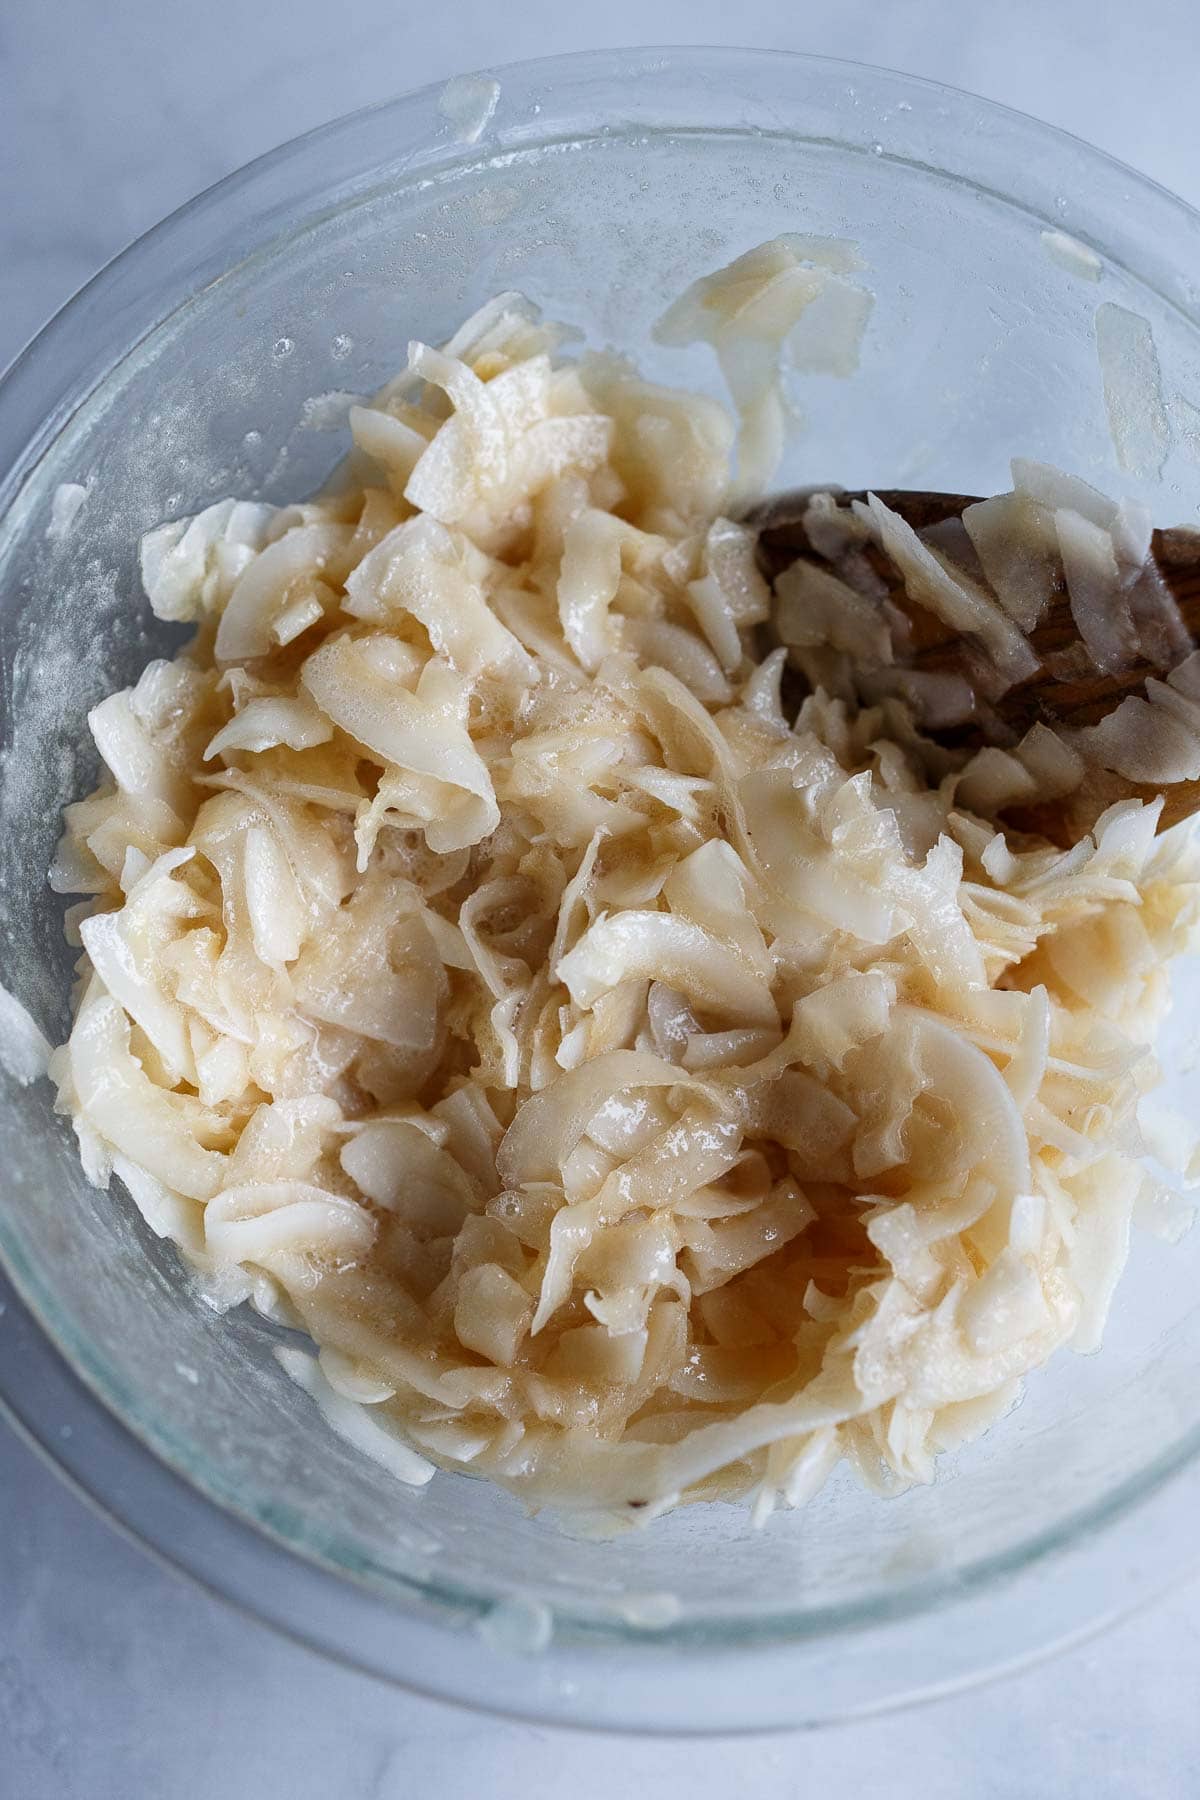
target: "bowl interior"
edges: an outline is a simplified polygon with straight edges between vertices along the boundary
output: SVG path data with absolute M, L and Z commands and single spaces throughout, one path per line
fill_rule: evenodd
M 516 286 L 596 343 L 632 353 L 655 378 L 721 393 L 709 355 L 655 348 L 650 328 L 666 303 L 697 275 L 783 230 L 845 235 L 860 243 L 876 300 L 856 377 L 790 376 L 797 421 L 781 481 L 918 486 L 984 493 L 1005 487 L 1010 455 L 1034 455 L 1151 502 L 1162 524 L 1191 518 L 1200 497 L 1200 325 L 1179 267 L 1200 267 L 1198 222 L 1176 201 L 1046 128 L 919 83 L 794 58 L 586 58 L 505 73 L 497 116 L 478 145 L 456 142 L 432 95 L 417 96 L 294 145 L 167 224 L 59 320 L 15 374 L 0 427 L 12 465 L 0 534 L 4 714 L 0 833 L 0 974 L 55 1039 L 66 1027 L 72 956 L 62 938 L 62 906 L 44 884 L 63 804 L 93 782 L 86 709 L 179 639 L 149 618 L 135 570 L 139 533 L 227 494 L 282 500 L 309 492 L 346 446 L 335 395 L 369 392 L 402 365 L 409 337 L 438 341 L 491 293 Z M 840 1476 L 805 1512 L 777 1517 L 758 1535 L 739 1508 L 697 1506 L 612 1543 L 569 1537 L 478 1482 L 447 1475 L 411 1494 L 334 1436 L 273 1360 L 273 1329 L 243 1310 L 219 1319 L 194 1299 L 175 1253 L 147 1230 L 122 1192 L 98 1193 L 83 1182 L 72 1139 L 43 1085 L 3 1088 L 1 1249 L 16 1282 L 57 1343 L 124 1422 L 206 1494 L 395 1600 L 467 1616 L 506 1594 L 549 1605 L 566 1637 L 663 1627 L 674 1644 L 815 1634 L 962 1591 L 1022 1562 L 1117 1508 L 1189 1452 L 1200 1425 L 1200 1242 L 1137 1241 L 1102 1354 L 1061 1358 L 1031 1382 L 1022 1406 L 927 1488 L 884 1503 Z M 1114 465 L 1092 326 L 1097 305 L 1112 300 L 1151 321 L 1174 437 L 1160 487 L 1141 486 Z M 1041 233 L 1059 227 L 1085 239 L 1103 258 L 1098 282 L 1072 274 L 1046 253 Z M 1195 1107 L 1184 1004 L 1167 1051 L 1175 1103 Z M 62 544 L 45 535 L 56 486 L 84 483 L 85 503 Z

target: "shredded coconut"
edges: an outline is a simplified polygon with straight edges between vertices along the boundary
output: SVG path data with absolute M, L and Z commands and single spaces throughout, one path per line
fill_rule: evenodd
M 215 1307 L 246 1300 L 308 1332 L 320 1354 L 279 1353 L 337 1431 L 410 1482 L 437 1465 L 487 1475 L 536 1505 L 645 1522 L 682 1498 L 753 1494 L 755 1519 L 810 1497 L 840 1460 L 885 1490 L 930 1479 L 935 1456 L 1008 1410 L 1020 1379 L 1061 1345 L 1096 1343 L 1135 1211 L 1147 1204 L 1136 1108 L 1152 1081 L 1164 962 L 1196 938 L 1198 861 L 1176 833 L 1156 839 L 1157 806 L 1114 805 L 1071 851 L 1002 832 L 995 815 L 1008 797 L 1079 779 L 1079 756 L 1047 731 L 972 759 L 923 738 L 903 693 L 866 703 L 817 685 L 794 716 L 781 701 L 782 650 L 756 660 L 768 600 L 750 534 L 727 518 L 731 429 L 712 403 L 652 386 L 614 358 L 560 359 L 560 338 L 520 296 L 502 296 L 353 415 L 357 476 L 296 507 L 225 502 L 149 535 L 142 570 L 155 613 L 197 625 L 192 645 L 90 714 L 109 777 L 67 811 L 54 885 L 87 894 L 77 1018 L 52 1070 L 93 1180 L 117 1171 L 154 1227 L 178 1241 Z M 850 517 L 838 544 L 886 543 L 941 614 L 974 633 L 1015 679 L 1028 667 L 1029 572 L 1012 576 L 1008 604 L 875 502 Z M 741 394 L 753 411 L 813 283 L 854 266 L 845 245 L 783 239 L 747 272 L 743 303 L 713 316 L 754 313 L 762 355 Z M 830 581 L 783 584 L 798 655 L 888 657 L 869 589 Z M 1068 511 L 1118 553 L 1141 541 L 1141 523 L 1030 465 L 1016 472 L 1041 528 Z M 44 1040 L 6 995 L 3 1040 L 33 1078 Z M 1187 663 L 1151 702 L 1182 720 L 1194 694 Z M 675 321 L 686 338 L 707 304 L 699 293 Z
M 739 417 L 737 494 L 742 500 L 758 496 L 769 483 L 782 453 L 788 410 L 781 380 L 785 346 L 799 371 L 845 376 L 854 372 L 873 303 L 871 292 L 850 277 L 865 267 L 853 242 L 791 233 L 756 247 L 726 266 L 698 279 L 664 314 L 655 328 L 655 338 L 666 346 L 706 342 L 713 348 Z
M 61 483 L 55 489 L 51 499 L 51 512 L 45 535 L 50 542 L 56 545 L 63 543 L 69 535 L 77 516 L 87 497 L 87 487 L 76 483 Z
M 439 110 L 450 123 L 455 137 L 463 143 L 472 144 L 479 140 L 495 112 L 501 92 L 500 83 L 493 78 L 476 75 L 456 76 L 447 82 L 439 98 Z
M 46 1074 L 51 1053 L 51 1045 L 21 1002 L 4 987 L 0 985 L 0 1065 L 9 1077 L 23 1086 L 28 1086 Z
M 1160 476 L 1170 448 L 1170 424 L 1163 398 L 1161 371 L 1150 322 L 1141 315 L 1107 301 L 1097 309 L 1095 320 L 1096 341 L 1111 437 L 1121 469 L 1149 480 Z

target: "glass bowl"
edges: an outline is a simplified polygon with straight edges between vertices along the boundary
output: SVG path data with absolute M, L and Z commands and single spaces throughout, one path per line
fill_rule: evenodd
M 753 51 L 592 53 L 501 70 L 497 110 L 476 143 L 461 141 L 432 88 L 332 125 L 277 151 L 200 197 L 117 259 L 44 330 L 0 387 L 3 769 L 0 791 L 0 976 L 54 1038 L 66 1030 L 72 958 L 46 877 L 62 804 L 93 782 L 85 710 L 175 640 L 148 617 L 135 570 L 139 533 L 228 493 L 282 500 L 311 490 L 345 446 L 311 396 L 373 389 L 402 364 L 410 335 L 437 341 L 493 291 L 519 286 L 596 341 L 638 354 L 653 377 L 720 391 L 708 356 L 653 347 L 652 320 L 693 277 L 784 229 L 846 235 L 861 243 L 877 300 L 857 378 L 797 377 L 794 398 L 803 418 L 780 479 L 995 491 L 1014 452 L 1040 457 L 1127 492 L 1110 447 L 1092 325 L 1097 303 L 1116 300 L 1151 321 L 1174 430 L 1161 488 L 1142 490 L 1162 523 L 1190 518 L 1200 497 L 1200 218 L 1176 199 L 1079 142 L 987 103 L 911 79 L 844 64 Z M 577 1541 L 480 1482 L 442 1475 L 412 1494 L 335 1437 L 274 1361 L 272 1329 L 244 1310 L 220 1319 L 195 1299 L 173 1250 L 150 1235 L 122 1193 L 90 1190 L 45 1082 L 22 1090 L 2 1077 L 0 1392 L 17 1422 L 113 1517 L 183 1569 L 300 1639 L 408 1686 L 501 1711 L 594 1725 L 705 1731 L 819 1722 L 942 1691 L 1073 1637 L 1167 1583 L 1194 1555 L 1200 1433 L 1200 1235 L 1175 1248 L 1138 1241 L 1100 1355 L 1060 1358 L 1030 1382 L 1024 1404 L 926 1487 L 884 1502 L 840 1475 L 807 1510 L 775 1517 L 758 1533 L 734 1506 L 694 1506 L 614 1542 Z M 1183 970 L 1184 1001 L 1166 1051 L 1176 1103 L 1196 1105 L 1187 1044 L 1200 986 Z M 1068 231 L 1101 257 L 1099 281 L 1080 279 L 1046 253 L 1043 232 Z M 86 501 L 65 540 L 46 536 L 56 487 L 84 483 Z

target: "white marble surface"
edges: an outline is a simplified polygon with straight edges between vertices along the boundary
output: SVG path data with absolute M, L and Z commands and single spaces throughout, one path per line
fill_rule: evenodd
M 95 1519 L 0 1424 L 0 1800 L 236 1800 L 268 1790 L 296 1800 L 399 1800 L 403 1796 L 602 1800 L 622 1790 L 663 1796 L 733 1792 L 774 1800 L 841 1789 L 867 1800 L 1043 1800 L 1193 1800 L 1200 1766 L 1200 1590 L 1189 1584 L 1118 1631 L 1043 1668 L 912 1714 L 800 1737 L 687 1744 L 579 1736 L 483 1721 L 352 1676 L 250 1624 L 157 1567 Z M 517 9 L 461 0 L 429 8 L 372 0 L 337 7 L 324 0 L 209 0 L 203 8 L 177 0 L 43 0 L 0 13 L 0 364 L 109 254 L 202 186 L 284 138 L 343 111 L 460 69 L 597 43 L 736 42 L 858 57 L 943 79 L 1046 117 L 1091 139 L 1200 203 L 1200 139 L 1191 126 L 1200 25 L 1193 0 L 1014 0 L 986 9 L 968 0 L 741 0 L 613 0 L 586 15 L 559 0 L 527 0 Z

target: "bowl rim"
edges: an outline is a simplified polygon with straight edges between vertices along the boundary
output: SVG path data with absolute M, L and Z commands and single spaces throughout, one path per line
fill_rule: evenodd
M 702 1645 L 673 1656 L 669 1634 L 649 1629 L 614 1634 L 610 1642 L 560 1643 L 527 1655 L 478 1630 L 453 1629 L 445 1619 L 399 1609 L 387 1596 L 291 1545 L 265 1524 L 211 1497 L 146 1442 L 68 1360 L 0 1265 L 0 1417 L 91 1511 L 158 1563 L 249 1619 L 355 1672 L 493 1717 L 581 1730 L 650 1736 L 744 1736 L 862 1721 L 971 1690 L 986 1681 L 1020 1672 L 1095 1636 L 1161 1597 L 1195 1553 L 1198 1443 L 1115 1509 L 1117 1518 L 1136 1512 L 1138 1541 L 1123 1540 L 1115 1580 L 1110 1536 L 1094 1521 L 1047 1554 L 984 1575 L 982 1587 L 945 1596 L 945 1604 L 787 1641 Z M 821 1690 L 832 1642 L 852 1640 L 863 1674 L 907 1658 L 904 1688 L 879 1692 L 868 1678 L 857 1695 L 843 1683 L 832 1697 Z M 981 1665 L 973 1653 L 991 1632 L 1010 1646 Z M 1038 1641 L 1017 1648 L 1032 1615 L 1040 1621 Z M 932 1658 L 927 1627 L 946 1638 Z
M 865 1714 L 970 1683 L 995 1670 L 971 1664 L 953 1681 L 922 1669 L 913 1687 L 800 1713 L 786 1703 L 787 1688 L 812 1678 L 814 1648 L 829 1643 L 830 1631 L 813 1634 L 812 1616 L 772 1615 L 769 1640 L 727 1629 L 722 1644 L 688 1645 L 673 1630 L 614 1633 L 621 1659 L 601 1645 L 557 1644 L 532 1683 L 530 1669 L 476 1636 L 468 1648 L 441 1623 L 410 1613 L 382 1593 L 367 1589 L 218 1500 L 156 1450 L 63 1349 L 61 1334 L 16 1268 L 0 1273 L 0 1406 L 71 1484 L 155 1554 L 253 1615 L 334 1657 L 424 1693 L 508 1715 L 613 1728 L 729 1731 Z M 279 241 L 262 233 L 291 201 L 314 211 L 321 191 L 275 179 L 294 171 L 314 149 L 345 142 L 371 120 L 435 111 L 446 83 L 438 82 L 324 123 L 261 155 L 195 195 L 115 256 L 55 313 L 12 362 L 0 383 L 0 522 L 68 418 L 164 318 L 154 317 L 131 339 L 119 317 L 126 286 L 136 293 L 141 265 L 200 224 L 200 240 L 182 273 L 206 273 L 206 258 L 221 264 L 214 278 Z M 845 1620 L 839 1628 L 916 1658 L 921 1625 L 949 1609 L 1023 1592 L 1034 1570 L 1049 1641 L 1001 1659 L 1012 1667 L 1103 1623 L 1094 1604 L 1080 1608 L 1079 1558 L 1087 1538 L 1144 1509 L 1180 1513 L 1187 1467 L 1199 1487 L 1200 1430 L 1148 1468 L 1028 1547 L 957 1571 L 956 1581 L 922 1590 L 887 1617 Z M 691 46 L 574 52 L 489 69 L 505 85 L 553 87 L 576 77 L 646 80 L 668 68 L 678 74 L 807 68 L 903 94 L 931 96 L 1082 157 L 1089 169 L 1109 171 L 1200 237 L 1200 213 L 1156 182 L 1069 134 L 1015 110 L 927 79 L 839 59 L 782 51 Z M 1177 1521 L 1163 1525 L 1156 1541 L 1175 1547 L 1140 1578 L 1138 1598 L 1147 1598 L 1179 1573 L 1182 1542 Z M 707 1705 L 735 1662 L 743 1690 L 749 1662 L 763 1684 L 754 1706 Z M 646 1697 L 648 1667 L 660 1672 L 666 1649 L 686 1658 L 685 1692 Z M 479 159 L 480 149 L 442 140 L 435 161 L 440 170 Z M 29 1368 L 37 1367 L 36 1389 L 55 1396 L 60 1433 L 30 1404 Z M 230 254 L 224 207 L 242 202 L 245 254 Z M 1063 1608 L 1044 1608 L 1046 1569 L 1057 1558 Z M 263 1557 L 278 1574 L 287 1599 L 263 1595 Z M 697 1721 L 697 1661 L 704 1666 L 705 1717 Z M 522 149 L 555 140 L 544 134 L 519 140 Z M 394 1653 L 401 1620 L 405 1642 L 403 1658 Z M 1093 1565 L 1083 1587 L 1100 1579 Z

